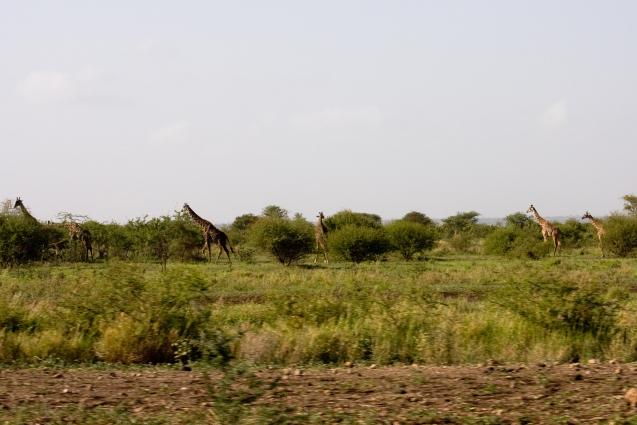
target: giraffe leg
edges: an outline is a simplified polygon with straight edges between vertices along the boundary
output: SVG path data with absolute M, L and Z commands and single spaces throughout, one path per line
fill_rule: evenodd
M 230 253 L 228 248 L 225 244 L 224 247 L 224 249 L 228 258 L 230 265 L 232 262 L 230 257 Z
M 554 234 L 553 236 L 554 248 L 554 257 L 559 251 L 561 254 L 561 242 L 558 234 Z
M 208 254 L 208 262 L 211 262 L 211 251 L 209 243 L 207 239 L 206 240 L 203 247 L 202 248 L 202 255 L 206 256 L 205 255 L 206 251 L 207 248 Z
M 218 245 L 219 249 L 218 255 L 216 259 L 215 263 L 219 263 L 218 262 L 223 252 L 223 246 L 220 242 Z
M 226 245 L 226 244 L 221 243 L 220 246 L 219 255 L 217 260 L 219 260 L 220 256 L 221 256 L 223 251 L 225 251 L 226 254 L 229 262 L 231 264 L 232 262 L 230 257 L 229 250 Z

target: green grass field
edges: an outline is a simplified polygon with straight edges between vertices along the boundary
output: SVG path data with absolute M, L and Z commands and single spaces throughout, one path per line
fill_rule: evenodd
M 443 258 L 414 262 L 341 263 L 284 267 L 267 261 L 254 264 L 170 264 L 164 273 L 157 264 L 113 262 L 92 264 L 44 265 L 0 271 L 0 362 L 7 364 L 82 364 L 99 362 L 133 364 L 181 362 L 222 362 L 232 358 L 260 365 L 312 365 L 337 364 L 348 361 L 370 364 L 416 363 L 423 364 L 468 364 L 494 360 L 522 362 L 608 358 L 630 361 L 637 359 L 637 260 L 604 259 L 574 256 L 533 261 L 502 259 L 491 257 Z

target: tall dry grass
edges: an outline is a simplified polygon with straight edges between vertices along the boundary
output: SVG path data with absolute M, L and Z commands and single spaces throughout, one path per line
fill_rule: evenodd
M 384 262 L 355 265 L 343 263 L 285 268 L 271 263 L 233 265 L 169 265 L 167 273 L 155 265 L 112 262 L 108 264 L 36 267 L 0 271 L 0 363 L 53 361 L 66 362 L 158 363 L 196 360 L 213 362 L 225 356 L 235 356 L 260 364 L 320 364 L 345 362 L 450 364 L 475 363 L 493 359 L 516 362 L 583 359 L 591 356 L 637 360 L 637 296 L 637 260 L 604 260 L 576 257 L 532 261 L 473 258 L 416 262 Z

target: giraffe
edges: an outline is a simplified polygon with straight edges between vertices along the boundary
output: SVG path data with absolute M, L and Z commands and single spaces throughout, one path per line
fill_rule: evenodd
M 24 217 L 28 219 L 30 221 L 39 225 L 40 223 L 36 218 L 32 216 L 28 210 L 24 205 L 23 202 L 20 197 L 18 197 L 15 202 L 13 209 L 19 208 Z
M 531 204 L 527 212 L 527 213 L 531 212 L 533 215 L 535 220 L 541 227 L 542 236 L 545 243 L 548 237 L 552 238 L 554 246 L 554 251 L 553 255 L 555 256 L 557 252 L 561 249 L 561 235 L 559 229 L 554 225 L 547 220 L 540 216 L 535 207 Z
M 38 226 L 43 226 L 28 210 L 23 203 L 20 197 L 18 197 L 14 205 L 13 209 L 19 208 L 21 212 L 25 218 Z M 49 250 L 53 252 L 54 258 L 58 259 L 59 258 L 66 242 L 63 238 L 62 240 L 49 243 Z M 54 224 L 48 221 L 46 222 L 47 226 L 51 226 Z
M 602 240 L 605 234 L 605 230 L 603 224 L 600 220 L 595 219 L 587 210 L 583 216 L 582 215 L 582 220 L 589 219 L 591 223 L 596 230 L 600 248 L 603 257 L 605 256 Z
M 81 243 L 83 250 L 81 257 L 83 261 L 84 259 L 89 262 L 89 252 L 90 254 L 90 261 L 93 261 L 92 236 L 89 230 L 84 228 L 76 222 L 70 221 L 64 221 L 63 224 L 67 229 L 69 234 L 69 240 L 74 241 L 78 241 Z
M 324 252 L 323 253 L 325 263 L 329 263 L 328 255 L 327 240 L 328 230 L 323 221 L 324 220 L 324 216 L 323 212 L 319 212 L 317 216 L 318 220 L 315 225 L 316 254 L 314 261 L 315 264 L 318 260 L 320 251 Z
M 209 221 L 198 216 L 186 202 L 181 210 L 188 213 L 188 214 L 195 224 L 202 230 L 204 238 L 204 245 L 202 248 L 202 253 L 205 253 L 206 249 L 208 250 L 208 258 L 211 262 L 211 244 L 216 244 L 219 248 L 219 253 L 216 261 L 217 263 L 224 250 L 230 263 L 232 262 L 229 253 L 230 250 L 235 255 L 234 248 L 230 245 L 228 237 L 224 232 L 217 228 Z

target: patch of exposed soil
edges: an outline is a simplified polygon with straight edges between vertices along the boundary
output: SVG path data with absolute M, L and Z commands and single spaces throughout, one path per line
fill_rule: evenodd
M 261 369 L 255 374 L 262 382 L 278 382 L 253 403 L 284 408 L 315 417 L 324 417 L 329 424 L 334 413 L 375 423 L 459 423 L 470 419 L 489 417 L 493 423 L 550 423 L 554 422 L 597 423 L 634 417 L 637 413 L 630 408 L 624 399 L 626 389 L 637 386 L 637 364 L 605 364 L 576 365 L 516 365 L 444 366 L 341 367 L 333 369 Z M 11 418 L 11 413 L 31 406 L 46 406 L 48 410 L 62 409 L 74 406 L 85 409 L 112 408 L 124 409 L 134 415 L 168 415 L 212 409 L 210 388 L 220 380 L 219 372 L 212 372 L 209 376 L 197 370 L 189 372 L 155 368 L 138 370 L 46 369 L 0 369 L 0 416 Z

